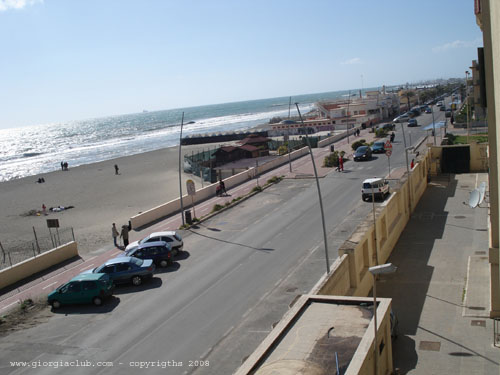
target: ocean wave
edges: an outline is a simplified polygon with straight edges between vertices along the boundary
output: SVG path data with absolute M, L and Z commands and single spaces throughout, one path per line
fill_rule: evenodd
M 26 153 L 23 153 L 23 157 L 28 158 L 38 156 L 43 154 L 44 153 L 36 152 L 30 152 Z

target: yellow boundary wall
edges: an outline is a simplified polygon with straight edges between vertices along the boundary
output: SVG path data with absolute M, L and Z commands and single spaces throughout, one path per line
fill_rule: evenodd
M 78 256 L 77 243 L 73 241 L 26 260 L 6 269 L 0 271 L 0 289 L 4 288 L 45 269 L 71 258 Z

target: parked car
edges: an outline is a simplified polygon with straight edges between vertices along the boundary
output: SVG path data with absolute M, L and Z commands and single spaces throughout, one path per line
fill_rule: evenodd
M 370 147 L 368 146 L 359 146 L 356 150 L 354 154 L 354 161 L 370 160 L 372 157 L 372 151 Z
M 170 244 L 173 252 L 173 256 L 177 255 L 178 252 L 182 250 L 183 246 L 183 241 L 181 235 L 176 231 L 164 231 L 160 232 L 155 232 L 138 241 L 131 242 L 125 249 L 125 251 L 131 250 L 139 245 L 149 242 L 154 242 L 161 241 L 166 242 Z
M 440 111 L 445 111 L 445 109 L 446 109 L 444 105 L 443 105 L 441 106 L 440 107 Z
M 406 114 L 403 114 L 397 117 L 393 120 L 394 123 L 398 123 L 407 121 L 409 119 L 409 115 L 405 113 Z
M 372 199 L 372 194 L 376 198 L 380 198 L 384 199 L 390 192 L 389 182 L 383 178 L 371 178 L 363 181 L 362 188 L 362 200 L 364 201 Z
M 380 153 L 385 153 L 385 147 L 384 149 L 385 142 L 383 141 L 377 141 L 371 146 L 372 152 L 373 153 L 375 154 Z
M 156 241 L 154 242 L 146 242 L 125 252 L 117 257 L 118 258 L 126 256 L 131 257 L 142 259 L 151 259 L 155 265 L 163 267 L 167 267 L 171 263 L 173 258 L 172 249 L 170 243 L 162 241 Z
M 408 125 L 406 126 L 410 127 L 414 127 L 418 126 L 417 120 L 415 119 L 411 119 L 408 121 Z
M 446 118 L 450 118 L 452 113 L 452 110 L 448 108 L 448 109 L 445 110 L 445 116 Z
M 48 302 L 55 310 L 65 304 L 77 304 L 92 303 L 98 307 L 102 304 L 104 299 L 112 295 L 114 288 L 113 283 L 108 274 L 98 273 L 93 273 L 89 274 L 81 274 L 75 277 L 65 284 L 62 285 L 48 295 Z
M 391 131 L 395 129 L 396 125 L 393 123 L 387 123 L 383 125 L 382 124 L 382 129 L 388 130 L 392 130 Z
M 432 108 L 430 107 L 426 107 L 425 109 L 425 113 L 432 113 Z
M 91 270 L 85 271 L 84 274 L 93 273 L 105 273 L 112 279 L 114 283 L 127 283 L 131 282 L 133 285 L 137 286 L 141 285 L 144 279 L 152 278 L 155 269 L 155 265 L 151 259 L 142 260 L 134 257 L 125 256 L 123 257 L 110 259 L 102 265 Z

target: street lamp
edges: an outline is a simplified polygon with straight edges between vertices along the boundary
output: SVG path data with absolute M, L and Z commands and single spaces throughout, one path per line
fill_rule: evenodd
M 288 156 L 289 164 L 289 169 L 290 173 L 292 172 L 292 168 L 290 150 L 290 125 L 296 124 L 296 122 L 292 120 L 284 120 L 280 123 L 287 125 L 288 140 L 287 145 Z
M 374 374 L 377 375 L 378 373 L 378 358 L 377 341 L 378 343 L 377 336 L 377 313 L 376 290 L 376 283 L 377 275 L 386 274 L 390 274 L 396 272 L 397 267 L 390 263 L 386 263 L 386 264 L 369 267 L 369 271 L 373 277 L 373 303 L 374 325 L 374 365 L 375 369 Z
M 182 112 L 181 127 L 180 131 L 179 152 L 179 181 L 180 201 L 181 211 L 182 225 L 185 225 L 184 214 L 184 209 L 182 197 L 182 192 L 181 171 L 181 153 L 182 137 L 182 133 L 184 122 L 183 124 L 184 118 L 184 112 Z M 194 122 L 195 121 L 191 121 L 186 124 L 193 124 Z
M 431 106 L 431 112 L 432 116 L 433 130 L 434 146 L 436 146 L 436 140 L 435 123 L 434 114 L 433 110 L 434 106 L 432 104 Z
M 411 178 L 410 171 L 408 163 L 408 151 L 413 151 L 414 149 L 414 147 L 407 147 L 409 148 L 405 148 L 406 161 L 406 165 L 408 177 L 408 181 L 409 199 L 409 215 L 411 215 L 411 210 L 412 206 L 411 199 Z
M 299 108 L 298 103 L 295 103 L 303 129 L 305 129 L 306 141 L 309 149 L 309 152 L 311 156 L 314 173 L 317 186 L 319 201 L 322 221 L 324 241 L 326 264 L 327 274 L 331 273 L 330 272 L 330 268 L 328 252 L 327 238 L 325 220 L 321 193 L 319 181 L 315 162 L 311 146 L 308 135 L 307 129 L 304 128 L 304 124 Z
M 470 128 L 469 125 L 469 100 L 468 85 L 468 81 L 469 71 L 465 71 L 466 77 L 466 108 L 467 132 L 467 143 L 469 143 Z

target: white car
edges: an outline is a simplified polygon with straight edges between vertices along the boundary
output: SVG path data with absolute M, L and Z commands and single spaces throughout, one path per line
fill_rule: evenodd
M 390 193 L 389 183 L 386 179 L 382 178 L 371 178 L 363 181 L 362 188 L 362 201 L 371 200 L 373 195 L 377 198 L 385 199 L 383 198 Z
M 182 250 L 183 246 L 183 242 L 182 238 L 178 232 L 174 231 L 165 231 L 161 232 L 154 232 L 142 239 L 138 241 L 131 242 L 125 249 L 125 251 L 131 250 L 137 247 L 142 244 L 149 242 L 164 241 L 171 245 L 172 249 L 172 253 L 174 256 L 178 254 L 178 252 Z
M 409 116 L 406 112 L 405 114 L 403 114 L 397 117 L 392 121 L 395 123 L 399 123 L 404 122 L 409 120 Z

